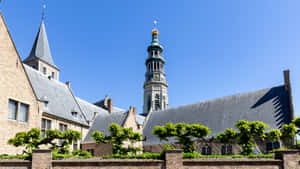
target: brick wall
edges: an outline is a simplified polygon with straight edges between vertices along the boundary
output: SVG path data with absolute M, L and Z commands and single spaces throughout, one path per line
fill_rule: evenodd
M 38 102 L 25 71 L 12 39 L 11 38 L 5 23 L 2 16 L 0 11 L 0 94 L 0 134 L 1 132 L 0 141 L 0 153 L 12 154 L 21 153 L 24 148 L 16 148 L 12 146 L 7 144 L 7 142 L 9 139 L 14 137 L 17 132 L 29 130 L 36 127 L 40 127 L 41 112 L 42 108 L 42 103 Z M 21 122 L 17 116 L 17 120 L 8 120 L 8 105 L 9 99 L 26 105 L 29 107 L 28 112 L 28 118 L 27 122 Z
M 98 158 L 82 159 L 51 160 L 51 155 L 52 155 L 50 150 L 35 150 L 33 153 L 32 162 L 25 160 L 0 160 L 0 169 L 72 169 L 200 169 L 198 168 L 205 169 L 300 169 L 298 153 L 296 150 L 285 150 L 276 152 L 276 159 L 265 159 L 233 158 L 210 158 L 188 159 L 182 159 L 182 150 L 167 150 L 165 156 L 165 160 L 143 159 L 102 159 Z

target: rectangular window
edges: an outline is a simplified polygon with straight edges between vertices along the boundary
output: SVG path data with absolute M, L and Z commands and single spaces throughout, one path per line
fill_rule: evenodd
M 59 130 L 63 132 L 65 132 L 67 129 L 67 125 L 60 123 L 59 126 Z
M 9 99 L 9 104 L 8 109 L 9 107 L 8 115 L 8 119 L 15 120 L 17 120 L 17 107 L 18 103 L 16 101 L 10 100 Z
M 67 131 L 67 125 L 60 123 L 59 125 L 59 129 L 62 133 L 63 132 Z M 62 145 L 62 141 L 63 140 L 59 139 L 59 145 Z
M 28 118 L 28 105 L 22 104 L 21 102 L 20 106 L 19 121 L 23 122 L 27 122 Z
M 47 72 L 47 68 L 45 67 L 43 67 L 43 74 L 47 75 L 46 74 Z
M 55 74 L 56 73 L 52 72 L 51 76 L 54 80 L 55 76 Z
M 42 137 L 45 137 L 46 135 L 46 130 L 51 129 L 51 120 L 43 119 L 42 118 L 41 129 Z
M 73 150 L 77 150 L 78 149 L 78 145 L 77 141 L 73 143 Z

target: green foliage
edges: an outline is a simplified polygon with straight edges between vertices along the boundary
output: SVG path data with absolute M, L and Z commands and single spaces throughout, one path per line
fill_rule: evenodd
M 72 155 L 75 156 L 81 157 L 84 158 L 91 158 L 92 156 L 93 155 L 89 152 L 80 150 L 79 148 L 78 150 L 76 150 L 72 151 Z
M 265 137 L 265 132 L 268 127 L 269 126 L 264 123 L 259 121 L 255 121 L 249 122 L 245 120 L 239 120 L 235 125 L 236 128 L 240 131 L 237 135 L 238 144 L 241 146 L 242 150 L 241 154 L 244 155 L 249 155 L 254 153 L 254 148 L 253 150 L 254 142 L 253 144 L 254 138 L 255 136 L 261 139 L 262 140 L 264 140 L 266 136 Z
M 52 154 L 52 159 L 55 160 L 61 159 L 72 158 L 92 158 L 92 155 L 88 152 L 79 150 L 75 150 L 71 153 L 73 154 L 62 154 L 56 151 L 53 151 Z
M 238 134 L 235 130 L 231 129 L 225 129 L 225 131 L 224 132 L 217 135 L 216 138 L 217 141 L 223 143 L 228 144 L 232 143 L 234 139 L 237 139 L 237 143 L 241 146 L 242 150 L 241 154 L 244 155 L 249 155 L 254 153 L 254 148 L 253 150 L 254 142 L 254 137 L 257 137 L 263 140 L 267 137 L 265 134 L 265 132 L 268 127 L 268 125 L 264 123 L 259 121 L 255 121 L 249 122 L 245 120 L 238 120 L 240 121 L 236 122 L 235 127 L 239 130 Z M 278 138 L 278 132 L 281 133 L 277 130 L 270 130 L 272 131 L 270 135 L 268 135 L 270 139 L 274 139 Z
M 104 136 L 102 132 L 96 131 L 92 133 L 92 137 L 98 144 L 100 143 L 109 144 L 107 143 L 112 143 L 112 152 L 114 155 L 118 154 L 123 155 L 127 155 L 128 153 L 132 154 L 136 154 L 138 152 L 136 151 L 141 151 L 141 148 L 132 146 L 135 143 L 142 140 L 142 136 L 141 134 L 137 132 L 133 132 L 132 128 L 123 128 L 117 124 L 113 123 L 109 126 L 109 130 L 110 134 L 109 136 Z M 125 141 L 129 141 L 132 145 L 127 147 L 125 149 L 124 144 Z
M 193 152 L 195 151 L 195 147 L 193 145 L 193 141 L 195 138 L 199 140 L 200 139 L 205 137 L 210 134 L 210 132 L 209 128 L 203 125 L 197 124 L 192 124 L 178 123 L 176 124 L 168 123 L 164 125 L 166 126 L 155 126 L 154 130 L 151 132 L 162 140 L 168 141 L 168 138 L 175 137 L 179 143 L 183 146 L 183 151 L 186 152 Z
M 164 144 L 163 149 L 164 150 L 174 150 L 177 149 L 169 144 Z
M 297 128 L 300 128 L 300 117 L 297 117 L 293 122 Z M 298 132 L 299 134 L 299 131 Z
M 280 131 L 281 130 L 275 129 L 271 129 L 268 134 L 267 136 L 268 140 L 269 140 L 273 142 L 277 141 L 282 135 Z
M 28 155 L 0 155 L 0 159 L 18 159 L 31 160 L 31 156 L 32 158 L 31 154 L 26 154 Z
M 12 145 L 16 147 L 24 146 L 27 151 L 27 153 L 29 153 L 34 149 L 38 149 L 42 145 L 46 145 L 46 146 L 50 145 L 50 149 L 55 150 L 59 152 L 64 154 L 68 153 L 69 145 L 74 141 L 78 141 L 81 137 L 81 133 L 77 131 L 72 130 L 68 130 L 64 132 L 62 132 L 58 130 L 47 130 L 46 132 L 46 136 L 42 138 L 40 129 L 36 128 L 33 128 L 27 132 L 20 132 L 16 133 L 15 137 L 8 140 L 8 144 Z M 57 139 L 61 139 L 63 144 L 59 145 L 57 143 Z
M 282 127 L 282 136 L 286 137 L 290 140 L 296 136 L 297 131 L 296 127 L 294 123 L 289 123 L 291 124 L 284 124 Z
M 232 144 L 233 140 L 237 137 L 237 134 L 235 130 L 231 128 L 228 128 L 223 131 L 225 132 L 216 135 L 216 140 L 219 142 L 227 144 Z
M 221 155 L 217 154 L 213 155 L 202 155 L 198 153 L 194 153 L 196 152 L 192 153 L 183 153 L 183 158 L 189 159 L 196 158 L 274 158 L 274 155 L 270 154 L 266 154 L 252 155 Z
M 152 153 L 146 152 L 141 154 L 135 155 L 124 155 L 116 154 L 107 156 L 103 156 L 102 158 L 107 159 L 114 159 L 112 158 L 117 159 L 162 159 L 162 157 L 161 153 Z

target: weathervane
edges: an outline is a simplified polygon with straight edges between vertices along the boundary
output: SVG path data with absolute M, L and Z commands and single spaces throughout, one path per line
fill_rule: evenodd
M 156 29 L 157 25 L 157 20 L 155 20 L 153 21 L 154 25 L 154 29 Z
M 42 9 L 43 7 L 42 12 L 42 20 L 44 20 L 45 16 L 45 11 L 46 5 L 44 0 L 43 4 Z

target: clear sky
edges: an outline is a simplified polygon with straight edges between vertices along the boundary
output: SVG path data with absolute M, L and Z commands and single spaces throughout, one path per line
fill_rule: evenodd
M 158 20 L 159 38 L 165 49 L 163 54 L 165 58 L 169 98 L 169 107 L 173 107 L 240 93 L 271 87 L 283 84 L 283 69 L 290 69 L 294 104 L 296 115 L 300 115 L 300 56 L 300 0 L 294 0 L 285 1 L 279 0 L 183 0 L 147 0 L 91 0 L 87 1 L 71 0 L 47 0 L 45 21 L 53 59 L 61 71 L 60 78 L 62 82 L 71 81 L 71 86 L 76 95 L 90 102 L 94 102 L 104 98 L 107 93 L 113 98 L 114 105 L 127 109 L 131 106 L 137 107 L 138 112 L 142 113 L 143 97 L 143 86 L 145 70 L 146 49 L 151 40 L 151 31 L 153 27 L 153 20 Z M 42 0 L 2 0 L 0 7 L 22 59 L 28 56 L 38 29 L 41 20 Z

